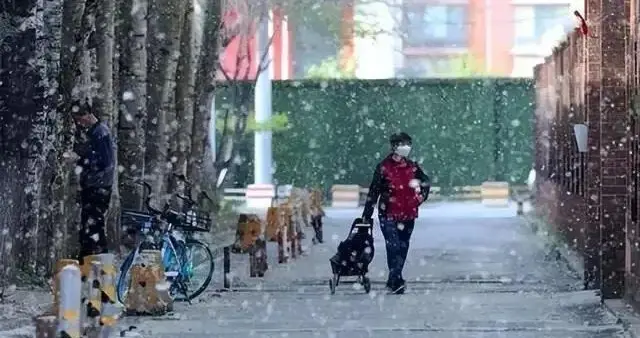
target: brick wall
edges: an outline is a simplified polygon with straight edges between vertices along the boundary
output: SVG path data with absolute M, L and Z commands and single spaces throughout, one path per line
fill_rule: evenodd
M 538 174 L 537 212 L 548 220 L 556 233 L 583 257 L 585 269 L 585 285 L 590 288 L 600 288 L 604 298 L 620 298 L 625 292 L 629 298 L 635 299 L 636 285 L 640 285 L 636 266 L 640 257 L 636 247 L 637 193 L 635 177 L 638 160 L 636 155 L 638 128 L 630 111 L 630 103 L 637 81 L 636 58 L 631 37 L 630 0 L 586 0 L 587 21 L 593 36 L 586 37 L 575 31 L 540 65 L 535 68 L 536 88 L 536 167 Z M 577 151 L 573 127 L 577 122 L 588 125 L 588 151 L 582 154 Z
M 637 27 L 638 14 L 631 11 L 631 15 L 630 44 L 628 45 L 627 62 L 627 78 L 628 84 L 627 88 L 628 102 L 630 102 L 634 113 L 629 115 L 629 128 L 631 135 L 629 138 L 629 145 L 630 149 L 629 154 L 629 185 L 630 197 L 628 201 L 628 218 L 626 226 L 625 257 L 625 279 L 626 295 L 636 303 L 640 303 L 640 251 L 637 244 L 640 239 L 638 232 L 638 222 L 640 218 L 639 198 L 640 190 L 639 167 L 640 169 L 640 155 L 637 150 L 640 148 L 640 126 L 637 115 L 640 110 L 637 104 L 640 91 L 640 77 L 638 73 L 638 67 L 639 61 L 638 57 L 634 57 L 638 52 L 638 43 L 639 37 L 636 31 Z M 636 7 L 632 5 L 631 8 Z

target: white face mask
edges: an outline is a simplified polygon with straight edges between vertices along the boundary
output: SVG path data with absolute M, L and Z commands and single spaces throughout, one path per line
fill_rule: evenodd
M 407 157 L 412 149 L 411 146 L 407 145 L 401 145 L 397 147 L 396 146 L 395 153 L 398 155 L 403 157 Z

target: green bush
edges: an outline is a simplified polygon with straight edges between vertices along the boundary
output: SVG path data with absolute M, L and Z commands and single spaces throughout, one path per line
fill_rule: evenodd
M 319 185 L 327 188 L 333 184 L 346 183 L 368 185 L 374 166 L 388 151 L 388 135 L 403 129 L 414 137 L 414 149 L 412 154 L 432 178 L 434 184 L 446 189 L 454 186 L 477 185 L 488 179 L 507 180 L 513 182 L 524 182 L 532 163 L 533 95 L 532 81 L 528 79 L 505 79 L 483 78 L 479 79 L 369 80 L 329 80 L 277 81 L 273 82 L 273 110 L 286 114 L 287 128 L 281 129 L 273 136 L 275 179 L 279 182 L 300 185 Z M 247 144 L 240 147 L 244 161 L 238 165 L 247 170 L 239 170 L 237 185 L 243 186 L 252 181 L 253 134 L 246 137 Z M 220 88 L 217 98 L 223 102 L 226 96 L 224 88 Z

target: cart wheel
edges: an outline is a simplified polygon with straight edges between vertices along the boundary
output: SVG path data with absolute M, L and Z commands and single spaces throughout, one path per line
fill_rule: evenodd
M 371 290 L 371 282 L 369 278 L 367 277 L 363 277 L 362 280 L 362 284 L 366 293 L 369 293 Z
M 334 278 L 330 278 L 332 279 L 329 279 L 329 283 L 330 291 L 332 295 L 335 294 L 336 288 L 335 282 Z

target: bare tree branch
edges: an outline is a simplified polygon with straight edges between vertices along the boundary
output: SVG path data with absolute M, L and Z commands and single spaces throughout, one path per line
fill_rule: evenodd
M 236 60 L 235 69 L 234 80 L 238 80 L 239 78 L 240 71 L 242 62 L 246 59 L 248 59 L 248 63 L 250 68 L 251 61 L 250 54 L 250 50 L 247 41 L 246 36 L 242 35 L 240 38 L 239 44 L 238 51 L 236 54 Z M 240 48 L 242 48 L 246 49 L 244 52 L 240 52 Z
M 216 67 L 224 77 L 225 77 L 226 81 L 232 81 L 233 79 L 228 73 L 225 69 L 220 61 L 217 61 L 216 66 Z
M 271 34 L 263 52 L 258 65 L 256 74 L 256 78 L 265 70 L 268 68 L 271 63 L 272 59 L 266 60 L 270 53 L 269 52 L 269 51 L 272 45 L 275 34 Z
M 236 68 L 237 72 L 236 80 L 248 80 L 250 76 L 251 68 L 251 66 L 253 62 L 252 50 L 249 45 L 248 43 L 244 44 L 246 50 L 245 51 L 246 54 L 242 54 L 246 59 L 247 67 L 243 68 L 245 69 L 244 73 L 241 78 L 240 76 L 239 78 L 239 73 L 240 69 L 239 64 Z

